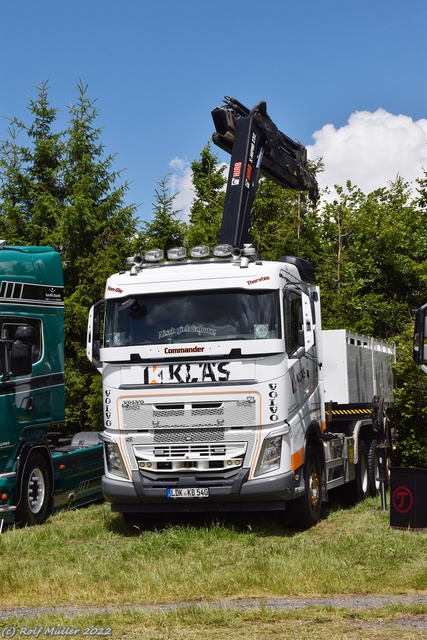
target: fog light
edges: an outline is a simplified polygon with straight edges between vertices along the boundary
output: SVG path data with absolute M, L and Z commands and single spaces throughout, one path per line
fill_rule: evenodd
M 147 262 L 156 262 L 160 261 L 164 258 L 164 254 L 163 250 L 159 249 L 152 249 L 145 252 L 144 256 L 144 260 Z
M 202 258 L 209 257 L 210 253 L 210 248 L 207 246 L 196 246 L 191 248 L 190 253 L 191 257 L 196 258 Z
M 214 247 L 213 252 L 215 256 L 220 257 L 226 257 L 231 256 L 233 248 L 233 246 L 229 244 L 219 244 Z
M 180 260 L 186 258 L 187 254 L 186 248 L 182 247 L 174 247 L 176 248 L 172 248 L 167 251 L 167 256 L 169 260 Z

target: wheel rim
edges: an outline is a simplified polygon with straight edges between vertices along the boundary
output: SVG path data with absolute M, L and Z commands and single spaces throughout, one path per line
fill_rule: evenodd
M 369 485 L 368 468 L 366 457 L 367 456 L 363 455 L 360 460 L 360 474 L 361 488 L 364 495 L 366 495 L 368 492 Z
M 44 476 L 41 470 L 37 468 L 34 468 L 31 473 L 28 482 L 28 489 L 27 493 L 29 510 L 34 514 L 38 514 L 41 510 L 44 504 L 46 487 Z
M 380 477 L 379 460 L 378 455 L 375 455 L 374 460 L 373 472 L 374 476 L 373 480 L 375 492 L 378 494 L 380 490 L 381 483 L 380 481 Z
M 309 498 L 311 507 L 313 511 L 315 511 L 319 502 L 320 494 L 320 485 L 318 475 L 316 469 L 313 467 L 310 474 L 309 493 Z

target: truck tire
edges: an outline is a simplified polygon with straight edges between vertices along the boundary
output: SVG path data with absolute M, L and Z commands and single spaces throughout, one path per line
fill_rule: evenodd
M 358 460 L 355 471 L 355 479 L 348 484 L 348 496 L 351 504 L 355 504 L 364 500 L 369 496 L 369 482 L 368 459 L 365 442 L 361 439 L 358 444 Z
M 368 469 L 369 489 L 369 493 L 372 497 L 376 497 L 380 492 L 380 479 L 379 458 L 378 445 L 377 441 L 374 439 L 368 443 Z
M 314 447 L 307 446 L 304 467 L 305 491 L 304 496 L 295 500 L 291 504 L 291 524 L 297 528 L 307 529 L 317 524 L 320 518 L 322 506 L 322 497 L 321 484 L 322 472 L 321 465 L 317 451 Z
M 49 474 L 45 459 L 40 453 L 34 453 L 29 456 L 23 472 L 21 487 L 21 494 L 18 498 L 18 504 L 15 516 L 15 522 L 21 526 L 38 525 L 44 523 L 48 516 L 51 493 L 51 486 Z

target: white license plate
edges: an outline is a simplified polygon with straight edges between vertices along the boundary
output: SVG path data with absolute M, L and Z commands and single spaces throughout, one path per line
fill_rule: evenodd
M 179 498 L 204 498 L 209 497 L 209 488 L 177 488 L 175 489 L 167 489 L 166 492 L 167 497 L 176 499 Z

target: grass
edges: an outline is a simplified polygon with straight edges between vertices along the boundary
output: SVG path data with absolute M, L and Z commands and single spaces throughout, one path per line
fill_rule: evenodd
M 15 607 L 51 607 L 57 605 L 140 605 L 164 603 L 190 603 L 188 607 L 170 611 L 118 610 L 100 615 L 70 616 L 51 613 L 31 619 L 31 625 L 110 626 L 115 630 L 113 637 L 171 639 L 202 637 L 207 640 L 226 637 L 230 640 L 245 635 L 255 639 L 274 638 L 360 638 L 417 638 L 426 637 L 426 630 L 402 626 L 407 615 L 427 613 L 427 608 L 388 608 L 379 612 L 358 612 L 317 607 L 306 610 L 285 611 L 208 608 L 196 604 L 229 599 L 236 600 L 299 596 L 316 597 L 351 594 L 413 594 L 427 592 L 427 530 L 418 532 L 389 529 L 389 513 L 381 511 L 379 499 L 371 499 L 349 510 L 334 505 L 317 526 L 305 532 L 296 532 L 286 528 L 278 517 L 255 514 L 217 518 L 179 518 L 172 522 L 158 521 L 139 528 L 127 526 L 119 515 L 111 513 L 108 504 L 57 514 L 41 527 L 7 530 L 0 538 L 0 596 L 3 609 Z M 9 623 L 28 627 L 28 621 L 15 616 Z M 0 619 L 0 628 L 6 624 Z

